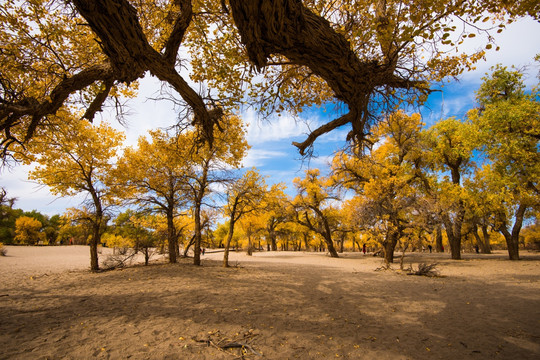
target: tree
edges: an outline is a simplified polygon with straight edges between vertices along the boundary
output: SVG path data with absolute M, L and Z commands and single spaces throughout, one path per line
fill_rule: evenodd
M 207 197 L 212 191 L 211 185 L 226 182 L 230 177 L 229 170 L 239 168 L 242 160 L 245 156 L 249 146 L 245 138 L 245 129 L 240 119 L 234 115 L 223 118 L 224 126 L 222 132 L 217 133 L 212 146 L 207 143 L 198 146 L 196 133 L 192 132 L 186 139 L 185 148 L 197 151 L 189 151 L 188 168 L 185 174 L 185 178 L 187 189 L 186 196 L 190 201 L 193 213 L 195 238 L 194 247 L 194 265 L 200 265 L 200 254 L 202 238 L 203 225 L 202 212 L 204 203 Z
M 61 112 L 62 121 L 52 123 L 50 130 L 36 137 L 30 144 L 30 157 L 25 161 L 34 161 L 39 165 L 29 173 L 29 177 L 50 188 L 53 194 L 63 196 L 86 195 L 90 198 L 86 202 L 85 210 L 79 214 L 78 218 L 87 220 L 91 225 L 92 233 L 90 241 L 90 253 L 91 271 L 99 271 L 97 248 L 106 225 L 106 209 L 115 203 L 115 198 L 111 190 L 111 181 L 110 174 L 113 167 L 113 160 L 123 140 L 123 135 L 104 122 L 94 125 L 88 122 L 79 120 L 67 113 Z
M 45 233 L 41 232 L 42 226 L 41 222 L 31 217 L 25 216 L 21 216 L 16 220 L 15 237 L 15 241 L 20 244 L 35 245 L 46 240 Z
M 540 106 L 538 88 L 533 89 L 528 95 L 524 90 L 525 86 L 522 79 L 522 73 L 515 70 L 511 71 L 504 67 L 498 66 L 484 80 L 477 93 L 478 109 L 471 110 L 468 115 L 472 122 L 478 127 L 487 157 L 491 163 L 484 167 L 482 175 L 490 188 L 498 195 L 493 204 L 494 220 L 494 228 L 505 236 L 510 260 L 519 260 L 519 233 L 529 211 L 540 206 L 539 198 L 540 192 L 538 181 L 540 177 L 540 154 L 539 150 L 540 130 Z
M 363 143 L 371 121 L 381 108 L 392 109 L 395 104 L 405 98 L 414 101 L 420 99 L 429 92 L 430 82 L 457 75 L 483 56 L 483 49 L 471 54 L 450 55 L 461 43 L 481 32 L 493 13 L 498 20 L 492 26 L 505 26 L 497 15 L 510 12 L 510 18 L 528 13 L 537 17 L 538 6 L 532 2 L 517 5 L 499 2 L 441 1 L 414 3 L 399 1 L 325 1 L 273 0 L 253 1 L 231 0 L 229 4 L 234 23 L 251 63 L 266 75 L 264 80 L 256 85 L 253 92 L 259 95 L 260 110 L 271 113 L 285 107 L 296 113 L 307 105 L 337 102 L 347 104 L 348 113 L 315 129 L 304 142 L 294 144 L 303 155 L 319 136 L 347 124 L 352 128 L 347 138 Z M 198 57 L 200 73 L 217 76 L 235 72 L 235 62 L 218 62 L 208 55 L 207 48 L 214 47 L 215 41 L 210 45 L 203 44 Z M 230 46 L 221 46 L 226 51 L 234 47 L 237 36 L 235 30 L 223 16 L 215 16 L 220 23 L 214 35 Z M 456 19 L 464 20 L 464 27 L 455 26 Z
M 393 262 L 394 250 L 400 238 L 404 235 L 404 231 L 414 223 L 412 214 L 419 214 L 418 205 L 419 192 L 418 188 L 421 181 L 416 164 L 420 156 L 419 137 L 422 122 L 419 114 L 408 115 L 400 111 L 389 116 L 376 127 L 370 140 L 376 145 L 364 153 L 360 153 L 355 147 L 348 152 L 337 153 L 333 160 L 333 169 L 336 180 L 345 187 L 354 191 L 359 198 L 355 205 L 362 224 L 366 227 L 370 224 L 381 237 L 385 255 L 385 260 L 388 264 Z
M 276 241 L 278 227 L 289 219 L 287 208 L 288 204 L 290 201 L 285 192 L 286 187 L 284 183 L 278 183 L 271 186 L 267 194 L 262 201 L 262 212 L 261 217 L 265 223 L 265 228 L 267 235 L 267 250 L 277 251 L 277 239 Z
M 434 196 L 439 206 L 451 250 L 451 257 L 456 260 L 461 259 L 461 232 L 466 213 L 466 190 L 463 186 L 462 177 L 470 174 L 475 165 L 473 161 L 473 152 L 478 146 L 477 130 L 473 124 L 453 118 L 449 118 L 438 122 L 426 131 L 424 140 L 428 150 L 427 155 L 432 169 L 441 172 L 442 178 L 435 186 L 429 184 L 427 190 Z
M 12 198 L 8 197 L 7 192 L 4 188 L 0 188 L 0 243 L 6 244 L 10 244 L 14 242 L 15 232 L 15 225 L 16 219 L 22 215 L 23 211 L 19 209 L 14 209 L 13 206 L 17 198 Z
M 539 6 L 535 1 L 518 2 L 496 1 L 486 2 L 443 0 L 415 3 L 396 1 L 351 1 L 249 0 L 210 1 L 206 12 L 205 2 L 187 0 L 130 2 L 126 0 L 20 1 L 3 1 L 0 13 L 0 38 L 5 47 L 1 54 L 1 76 L 0 129 L 3 133 L 2 143 L 5 155 L 10 146 L 29 139 L 46 120 L 62 108 L 77 103 L 85 109 L 84 118 L 92 119 L 109 98 L 117 99 L 123 90 L 129 95 L 131 90 L 126 88 L 147 72 L 170 85 L 194 113 L 189 120 L 196 125 L 201 138 L 212 144 L 214 127 L 221 128 L 222 105 L 210 98 L 204 98 L 191 88 L 180 72 L 181 48 L 190 32 L 201 31 L 200 42 L 213 37 L 213 29 L 230 29 L 235 32 L 223 32 L 219 39 L 234 39 L 219 48 L 225 51 L 243 45 L 250 61 L 258 71 L 275 64 L 277 76 L 265 75 L 271 80 L 261 89 L 278 89 L 269 96 L 287 103 L 287 94 L 297 94 L 296 101 L 312 89 L 323 89 L 317 101 L 335 100 L 347 105 L 350 112 L 314 130 L 304 142 L 297 145 L 303 154 L 317 137 L 342 125 L 352 124 L 350 139 L 363 141 L 370 120 L 381 106 L 390 106 L 409 94 L 425 96 L 431 81 L 458 74 L 482 57 L 483 51 L 452 56 L 445 46 L 456 47 L 479 31 L 483 32 L 529 13 L 538 20 Z M 237 103 L 244 99 L 243 91 L 232 92 L 241 84 L 222 87 L 239 97 Z M 220 61 L 223 52 L 217 51 L 209 64 L 237 63 Z M 307 102 L 293 101 L 293 106 L 299 108 L 313 103 L 311 96 Z M 220 67 L 222 78 L 226 78 L 231 67 Z M 451 23 L 461 18 L 466 30 Z M 495 22 L 482 30 L 483 23 L 491 19 Z M 193 77 L 207 80 L 205 74 L 196 73 Z M 246 67 L 233 73 L 249 73 Z M 211 19 L 207 26 L 195 26 Z M 209 70 L 208 77 L 219 79 Z M 231 56 L 244 53 L 236 50 Z
M 266 186 L 264 179 L 254 168 L 245 172 L 243 176 L 238 180 L 232 182 L 228 187 L 226 191 L 226 203 L 224 207 L 224 214 L 229 217 L 229 226 L 227 239 L 225 245 L 225 250 L 223 260 L 223 267 L 229 267 L 228 261 L 229 249 L 234 233 L 235 226 L 238 221 L 247 214 L 255 212 L 259 209 L 259 203 L 265 194 Z
M 296 178 L 293 180 L 298 192 L 297 196 L 294 198 L 293 203 L 296 213 L 296 221 L 316 233 L 322 236 L 331 257 L 339 257 L 333 243 L 333 233 L 337 230 L 337 222 L 338 212 L 336 208 L 332 206 L 332 201 L 338 201 L 339 197 L 332 187 L 331 178 L 321 178 L 319 169 L 311 169 L 306 171 L 305 179 Z
M 148 265 L 150 258 L 154 252 L 154 248 L 157 242 L 155 237 L 149 229 L 149 228 L 153 221 L 152 216 L 141 212 L 137 212 L 128 209 L 124 212 L 119 214 L 114 221 L 114 231 L 110 234 L 113 241 L 115 236 L 118 240 L 123 241 L 123 246 L 126 247 L 133 248 L 135 253 L 141 251 L 144 255 L 145 261 L 145 265 Z
M 115 177 L 118 179 L 118 190 L 133 203 L 143 207 L 151 212 L 164 214 L 167 221 L 167 236 L 169 255 L 169 262 L 176 263 L 178 252 L 178 231 L 175 226 L 175 218 L 182 215 L 181 211 L 186 209 L 188 204 L 185 195 L 187 191 L 186 180 L 186 174 L 189 170 L 189 164 L 187 160 L 189 156 L 189 148 L 184 147 L 190 135 L 180 134 L 172 136 L 161 130 L 150 131 L 150 140 L 143 136 L 138 139 L 138 149 L 129 148 L 125 150 L 123 156 L 119 159 Z
M 239 224 L 248 241 L 246 254 L 250 257 L 253 253 L 254 247 L 255 247 L 254 242 L 257 238 L 259 240 L 258 244 L 257 249 L 261 249 L 261 234 L 265 229 L 266 224 L 262 216 L 261 210 L 263 209 L 258 209 L 258 211 L 252 213 L 248 213 L 239 219 Z

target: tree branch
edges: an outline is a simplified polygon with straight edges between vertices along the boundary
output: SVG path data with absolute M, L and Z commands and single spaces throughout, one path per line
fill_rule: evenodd
M 180 8 L 180 14 L 177 14 L 173 29 L 165 46 L 165 50 L 163 56 L 166 62 L 174 66 L 176 59 L 177 53 L 182 41 L 186 31 L 191 22 L 192 16 L 193 15 L 192 8 L 191 0 L 175 0 L 174 4 Z M 172 13 L 168 15 L 173 15 L 171 10 Z

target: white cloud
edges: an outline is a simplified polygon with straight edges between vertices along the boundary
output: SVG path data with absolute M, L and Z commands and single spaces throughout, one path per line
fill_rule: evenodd
M 252 167 L 260 167 L 265 164 L 266 160 L 270 159 L 273 161 L 279 160 L 281 158 L 288 158 L 289 156 L 287 153 L 282 151 L 268 150 L 261 148 L 253 148 L 248 151 L 247 157 L 243 161 L 243 166 L 247 168 Z
M 64 213 L 66 208 L 73 207 L 77 207 L 85 198 L 81 196 L 63 198 L 54 196 L 47 187 L 28 180 L 28 172 L 34 167 L 26 165 L 18 165 L 10 169 L 2 169 L 0 180 L 0 185 L 6 189 L 8 197 L 17 199 L 13 207 L 22 209 L 26 211 L 37 210 L 42 213 L 50 216 Z
M 463 74 L 462 79 L 465 81 L 475 81 L 480 83 L 482 77 L 489 72 L 491 67 L 499 63 L 509 67 L 513 65 L 519 68 L 531 65 L 536 54 L 540 53 L 540 23 L 529 17 L 522 18 L 511 24 L 500 34 L 494 34 L 496 45 L 500 47 L 499 51 L 492 49 L 486 51 L 486 61 L 479 61 L 476 65 L 476 70 Z M 529 72 L 527 81 L 529 85 L 536 80 L 535 77 L 537 69 L 531 67 Z M 479 41 L 469 45 L 471 50 L 481 46 Z
M 310 127 L 316 128 L 316 122 L 312 120 L 310 126 L 304 121 L 296 120 L 291 116 L 287 114 L 274 118 L 270 121 L 264 120 L 259 120 L 255 112 L 251 110 L 243 113 L 242 116 L 244 122 L 248 124 L 248 130 L 247 139 L 249 144 L 259 144 L 267 142 L 289 139 L 307 134 Z

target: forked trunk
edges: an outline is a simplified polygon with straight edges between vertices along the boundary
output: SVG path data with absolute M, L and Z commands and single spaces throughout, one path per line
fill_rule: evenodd
M 490 237 L 488 230 L 488 226 L 486 225 L 482 225 L 482 229 L 483 239 L 481 247 L 482 248 L 482 252 L 486 254 L 491 254 L 491 250 Z

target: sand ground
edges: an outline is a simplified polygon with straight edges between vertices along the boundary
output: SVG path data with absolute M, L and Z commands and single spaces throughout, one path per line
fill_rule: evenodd
M 83 246 L 43 247 L 8 247 L 7 257 L 0 257 L 0 359 L 286 359 L 540 359 L 540 253 L 522 253 L 522 261 L 508 262 L 504 252 L 488 255 L 465 254 L 462 261 L 451 261 L 448 254 L 406 254 L 405 266 L 437 262 L 441 277 L 408 276 L 399 271 L 374 271 L 382 265 L 380 258 L 354 253 L 344 254 L 342 258 L 334 259 L 320 253 L 262 252 L 249 257 L 242 253 L 231 253 L 232 269 L 219 266 L 222 253 L 206 253 L 201 267 L 192 266 L 188 258 L 177 264 L 157 262 L 147 267 L 141 265 L 100 273 L 89 273 L 89 249 Z M 244 345 L 244 355 L 239 348 L 220 348 L 225 345 Z M 105 258 L 108 250 L 104 249 L 101 259 Z

